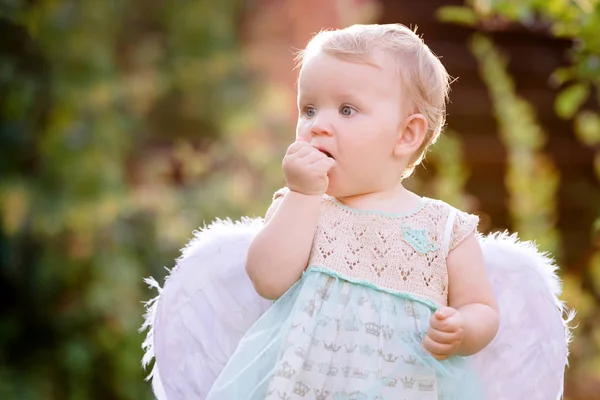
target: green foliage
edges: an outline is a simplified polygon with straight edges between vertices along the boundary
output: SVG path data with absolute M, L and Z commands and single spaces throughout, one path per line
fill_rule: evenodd
M 600 145 L 600 117 L 597 113 L 590 111 L 582 111 L 577 116 L 575 120 L 575 131 L 581 142 L 589 146 L 596 146 Z
M 253 91 L 241 59 L 236 26 L 244 6 L 243 1 L 138 1 L 55 0 L 34 2 L 14 1 L 2 11 L 6 19 L 0 21 L 2 52 L 0 56 L 0 112 L 2 119 L 0 142 L 0 255 L 0 291 L 4 310 L 0 318 L 0 399 L 135 399 L 152 398 L 140 366 L 142 334 L 137 332 L 149 293 L 141 281 L 144 276 L 164 277 L 164 265 L 171 268 L 179 250 L 203 221 L 249 213 L 248 205 L 239 201 L 239 196 L 249 196 L 252 186 L 240 195 L 231 190 L 241 181 L 254 182 L 234 173 L 241 169 L 255 173 L 266 166 L 249 163 L 233 169 L 222 160 L 235 158 L 238 150 L 225 132 L 239 115 L 251 113 L 245 108 Z M 255 208 L 270 194 L 269 181 L 255 193 Z M 236 128 L 249 130 L 243 122 Z
M 570 64 L 554 71 L 548 82 L 561 88 L 555 100 L 555 111 L 559 117 L 573 120 L 575 134 L 582 143 L 595 149 L 593 170 L 600 181 L 600 117 L 598 113 L 600 100 L 600 1 L 536 0 L 472 0 L 460 10 L 453 8 L 452 12 L 440 11 L 447 21 L 464 25 L 464 17 L 455 18 L 454 15 L 477 14 L 476 22 L 468 24 L 482 31 L 504 30 L 517 25 L 546 34 L 573 41 L 568 53 Z M 478 34 L 473 37 L 472 48 L 480 64 L 482 76 L 489 88 L 500 127 L 502 139 L 508 150 L 508 167 L 506 183 L 511 195 L 510 211 L 516 226 L 524 226 L 529 238 L 544 238 L 543 247 L 552 250 L 547 244 L 556 242 L 552 225 L 556 217 L 554 199 L 558 181 L 554 166 L 540 151 L 545 136 L 534 117 L 531 107 L 515 95 L 513 85 L 505 71 L 503 61 L 487 38 Z M 598 390 L 593 389 L 600 380 L 600 359 L 595 355 L 600 347 L 598 321 L 600 261 L 599 218 L 592 228 L 589 254 L 583 254 L 580 263 L 571 269 L 563 267 L 564 297 L 570 307 L 577 309 L 575 340 L 571 347 L 570 367 L 567 373 L 567 390 L 577 398 L 592 398 Z M 566 218 L 577 218 L 569 214 Z
M 596 0 L 577 1 L 563 0 L 497 0 L 493 1 L 481 0 L 469 0 L 467 6 L 460 7 L 454 6 L 442 7 L 437 13 L 444 21 L 462 24 L 468 19 L 470 26 L 479 26 L 484 29 L 501 26 L 510 22 L 517 23 L 535 30 L 545 30 L 556 37 L 574 40 L 569 54 L 571 65 L 559 68 L 552 75 L 552 81 L 557 85 L 564 85 L 555 102 L 557 115 L 567 119 L 572 118 L 584 105 L 593 87 L 598 95 L 596 106 L 600 105 L 600 34 L 600 1 Z
M 151 274 L 159 280 L 196 227 L 219 217 L 262 214 L 273 190 L 281 184 L 280 155 L 285 142 L 291 137 L 290 128 L 272 115 L 283 115 L 280 91 L 255 85 L 256 79 L 246 68 L 239 41 L 239 24 L 246 2 L 242 0 L 123 0 L 9 0 L 0 5 L 0 220 L 0 300 L 4 307 L 0 319 L 0 399 L 152 399 L 140 365 L 143 334 L 138 333 L 145 300 L 151 295 L 140 279 Z M 554 195 L 558 179 L 552 164 L 541 153 L 545 138 L 530 107 L 515 94 L 514 87 L 491 43 L 479 38 L 473 44 L 494 101 L 510 163 L 507 181 L 512 194 L 511 209 L 524 211 L 514 217 L 525 235 L 538 238 L 546 249 L 554 249 Z M 598 145 L 599 117 L 595 110 L 586 109 L 598 87 L 598 2 L 591 2 L 591 12 L 583 13 L 566 0 L 473 2 L 473 8 L 448 7 L 440 13 L 444 19 L 475 27 L 498 13 L 527 24 L 536 24 L 538 13 L 555 34 L 578 39 L 572 53 L 572 64 L 555 72 L 552 79 L 566 89 L 556 100 L 557 108 L 566 118 L 574 118 L 580 139 L 591 146 Z M 458 206 L 467 202 L 462 192 L 468 176 L 459 140 L 452 132 L 435 145 L 430 157 L 437 167 L 434 185 L 436 195 Z M 570 302 L 590 319 L 594 314 L 594 298 L 580 289 L 577 279 L 564 279 Z M 426 186 L 421 179 L 410 179 L 409 186 Z M 600 178 L 600 153 L 596 153 L 596 169 Z
M 448 130 L 444 134 L 434 145 L 428 157 L 434 164 L 436 169 L 436 174 L 432 183 L 435 192 L 434 196 L 449 203 L 456 207 L 463 209 L 468 209 L 465 197 L 465 186 L 469 176 L 469 172 L 465 164 L 462 144 L 460 140 L 460 136 L 455 132 Z
M 565 119 L 572 118 L 577 111 L 587 99 L 590 93 L 589 86 L 582 83 L 577 83 L 569 86 L 563 90 L 561 92 L 557 97 L 555 102 L 556 114 Z
M 458 6 L 444 6 L 437 10 L 436 15 L 439 20 L 443 22 L 449 22 L 462 25 L 469 26 L 474 26 L 478 21 L 478 17 L 476 13 L 472 9 L 468 7 Z
M 513 221 L 513 229 L 518 232 L 521 238 L 527 240 L 535 240 L 543 250 L 558 254 L 558 233 L 555 228 L 556 197 L 559 181 L 558 171 L 551 159 L 543 154 L 542 149 L 546 140 L 546 136 L 538 122 L 531 105 L 516 94 L 514 84 L 506 70 L 506 60 L 495 48 L 490 39 L 481 35 L 474 35 L 471 44 L 471 48 L 479 63 L 481 76 L 488 87 L 499 126 L 501 139 L 507 150 L 508 162 L 505 182 L 509 192 L 509 208 Z

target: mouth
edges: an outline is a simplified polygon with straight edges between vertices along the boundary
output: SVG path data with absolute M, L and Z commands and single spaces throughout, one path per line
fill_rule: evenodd
M 332 153 L 330 153 L 324 149 L 320 148 L 317 148 L 317 150 L 318 150 L 329 158 L 335 159 L 334 158 L 331 154 Z

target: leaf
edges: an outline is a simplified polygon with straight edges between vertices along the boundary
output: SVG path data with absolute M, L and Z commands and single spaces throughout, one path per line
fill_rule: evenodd
M 555 110 L 558 116 L 565 119 L 572 118 L 581 105 L 586 101 L 589 95 L 589 86 L 582 83 L 576 83 L 562 90 L 555 99 Z
M 600 218 L 597 218 L 594 223 L 593 222 L 592 229 L 593 233 L 599 233 L 600 235 Z
M 460 25 L 473 26 L 477 23 L 478 18 L 473 9 L 467 7 L 457 6 L 445 6 L 440 8 L 436 11 L 436 15 L 439 20 L 443 22 L 455 23 Z
M 579 113 L 578 114 L 575 119 L 575 132 L 579 140 L 583 143 L 589 146 L 594 146 L 600 144 L 600 116 L 595 112 L 586 110 Z
M 553 86 L 558 87 L 564 84 L 573 78 L 573 71 L 569 68 L 564 67 L 562 68 L 558 68 L 554 70 L 550 77 L 550 82 Z

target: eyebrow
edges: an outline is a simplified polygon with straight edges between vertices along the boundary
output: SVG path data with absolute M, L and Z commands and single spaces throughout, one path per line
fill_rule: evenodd
M 347 93 L 344 92 L 337 96 L 336 97 L 343 99 L 348 99 L 348 101 L 353 102 L 359 101 L 359 96 L 358 98 L 355 94 Z
M 360 101 L 360 97 L 355 94 L 347 92 L 342 92 L 340 93 L 335 95 L 335 99 L 346 102 L 356 102 Z M 305 94 L 301 95 L 300 94 L 297 96 L 298 100 L 306 99 L 310 99 L 314 97 L 315 96 L 309 93 L 307 95 L 305 90 Z

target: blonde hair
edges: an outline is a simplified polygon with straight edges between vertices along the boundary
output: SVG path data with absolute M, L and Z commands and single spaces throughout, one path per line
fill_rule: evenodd
M 348 61 L 371 63 L 373 52 L 377 50 L 384 51 L 396 61 L 403 90 L 411 101 L 417 112 L 425 117 L 428 127 L 422 144 L 412 158 L 403 174 L 403 178 L 410 176 L 417 165 L 421 163 L 429 147 L 436 142 L 445 124 L 450 78 L 445 68 L 437 57 L 417 34 L 402 24 L 374 25 L 354 25 L 344 29 L 320 32 L 312 38 L 304 50 L 300 51 L 296 59 L 299 67 L 309 58 L 322 51 Z

